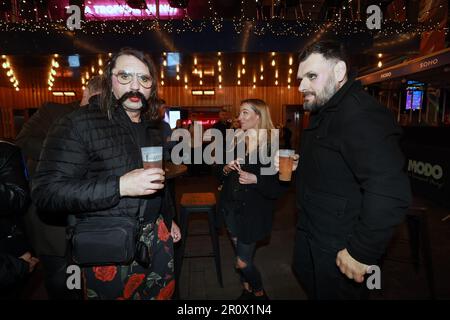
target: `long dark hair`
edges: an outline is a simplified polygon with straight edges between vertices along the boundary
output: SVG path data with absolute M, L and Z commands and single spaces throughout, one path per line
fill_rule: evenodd
M 116 64 L 116 60 L 121 56 L 126 55 L 132 56 L 143 62 L 148 67 L 150 75 L 152 79 L 152 85 L 149 99 L 147 101 L 147 107 L 143 111 L 143 117 L 153 121 L 158 121 L 160 117 L 158 110 L 159 106 L 157 102 L 158 98 L 158 84 L 155 66 L 151 57 L 143 52 L 132 48 L 122 48 L 119 52 L 113 55 L 106 64 L 102 81 L 102 91 L 100 101 L 100 109 L 107 115 L 108 119 L 112 119 L 112 113 L 113 109 L 118 107 L 117 101 L 112 91 L 112 71 Z

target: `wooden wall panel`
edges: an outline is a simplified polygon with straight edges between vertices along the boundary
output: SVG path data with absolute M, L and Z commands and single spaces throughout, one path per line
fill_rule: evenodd
M 43 103 L 51 101 L 59 103 L 68 103 L 75 100 L 81 100 L 82 91 L 78 89 L 75 90 L 71 88 L 58 88 L 54 91 L 75 91 L 76 95 L 75 97 L 61 97 L 53 96 L 52 93 L 45 88 L 28 88 L 20 89 L 20 91 L 16 91 L 12 88 L 6 88 L 2 87 L 0 90 L 0 108 L 24 109 L 33 108 L 39 108 Z
M 190 107 L 227 107 L 232 116 L 237 115 L 239 111 L 240 101 L 244 99 L 253 98 L 258 98 L 264 100 L 270 106 L 272 119 L 275 125 L 280 124 L 284 121 L 283 116 L 283 105 L 290 104 L 302 104 L 302 98 L 298 91 L 297 87 L 292 86 L 289 90 L 287 87 L 257 87 L 255 88 L 243 86 L 224 87 L 221 89 L 215 88 L 216 92 L 215 96 L 192 96 L 191 91 L 192 88 L 184 89 L 184 87 L 165 87 L 161 86 L 159 89 L 160 96 L 165 99 L 168 105 Z M 59 103 L 68 103 L 72 101 L 81 99 L 82 93 L 80 89 L 73 89 L 62 84 L 54 89 L 55 91 L 72 90 L 76 92 L 77 97 L 55 97 L 45 88 L 24 88 L 17 92 L 13 88 L 7 87 L 0 88 L 0 107 L 4 114 L 2 120 L 2 133 L 3 137 L 14 137 L 17 132 L 14 127 L 14 122 L 12 110 L 34 108 L 39 108 L 43 103 L 51 101 Z M 26 111 L 23 117 L 27 118 Z
M 296 87 L 286 88 L 288 87 L 256 87 L 254 90 L 252 87 L 237 86 L 233 87 L 224 87 L 221 89 L 216 89 L 216 95 L 207 97 L 201 96 L 192 96 L 191 92 L 191 88 L 185 89 L 182 87 L 160 87 L 159 92 L 160 96 L 165 99 L 168 105 L 204 107 L 216 107 L 227 106 L 232 115 L 237 115 L 239 111 L 240 101 L 249 98 L 258 98 L 263 100 L 271 107 L 271 114 L 274 124 L 281 124 L 284 119 L 282 119 L 283 111 L 282 107 L 286 104 L 302 104 L 302 98 Z

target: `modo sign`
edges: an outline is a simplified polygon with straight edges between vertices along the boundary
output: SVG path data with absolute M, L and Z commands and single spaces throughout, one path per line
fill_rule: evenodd
M 108 19 L 115 20 L 124 19 L 126 20 L 140 18 L 156 18 L 156 6 L 154 3 L 150 4 L 147 3 L 147 9 L 134 9 L 128 6 L 124 1 L 104 0 L 102 1 L 92 1 L 86 2 L 85 9 L 85 16 L 86 20 L 103 20 Z M 167 1 L 161 0 L 159 2 L 159 15 L 163 18 L 183 18 L 185 14 L 184 10 L 170 7 Z

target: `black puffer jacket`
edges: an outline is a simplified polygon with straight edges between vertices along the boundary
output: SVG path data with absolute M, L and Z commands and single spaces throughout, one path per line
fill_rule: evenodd
M 126 173 L 135 169 L 143 167 L 140 150 L 132 134 L 131 121 L 122 108 L 114 109 L 111 121 L 101 111 L 97 102 L 93 101 L 88 107 L 79 109 L 64 117 L 55 125 L 45 141 L 42 153 L 32 183 L 32 198 L 37 207 L 42 209 L 76 214 L 79 216 L 137 216 L 141 204 L 147 204 L 147 200 L 161 198 L 161 192 L 146 198 L 130 197 L 120 197 L 119 178 Z M 163 201 L 162 213 L 166 224 L 170 229 L 172 219 L 172 213 Z M 169 199 L 165 192 L 164 200 Z
M 3 290 L 14 284 L 28 274 L 28 263 L 18 257 L 29 250 L 29 246 L 23 234 L 19 233 L 17 227 L 20 227 L 21 214 L 25 211 L 29 202 L 29 198 L 28 183 L 26 179 L 25 169 L 22 160 L 20 149 L 16 146 L 8 142 L 0 141 L 0 297 L 3 296 Z

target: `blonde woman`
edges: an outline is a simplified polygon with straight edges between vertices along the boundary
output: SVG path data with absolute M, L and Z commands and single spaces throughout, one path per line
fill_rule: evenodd
M 257 99 L 248 99 L 241 102 L 240 111 L 238 119 L 243 133 L 238 137 L 250 136 L 257 137 L 258 144 L 252 143 L 250 138 L 245 144 L 245 156 L 238 160 L 237 154 L 234 160 L 225 165 L 219 166 L 219 173 L 223 183 L 220 199 L 219 210 L 228 230 L 235 249 L 236 259 L 236 267 L 240 274 L 243 287 L 243 294 L 237 299 L 244 300 L 267 300 L 268 298 L 264 290 L 261 275 L 253 262 L 257 242 L 268 237 L 271 231 L 273 214 L 277 197 L 284 191 L 276 175 L 261 175 L 261 168 L 270 166 L 261 164 L 258 153 L 263 147 L 270 151 L 270 139 L 263 139 L 270 136 L 270 131 L 274 129 L 270 114 L 269 108 L 264 101 Z M 253 155 L 257 161 L 253 164 L 249 162 Z

